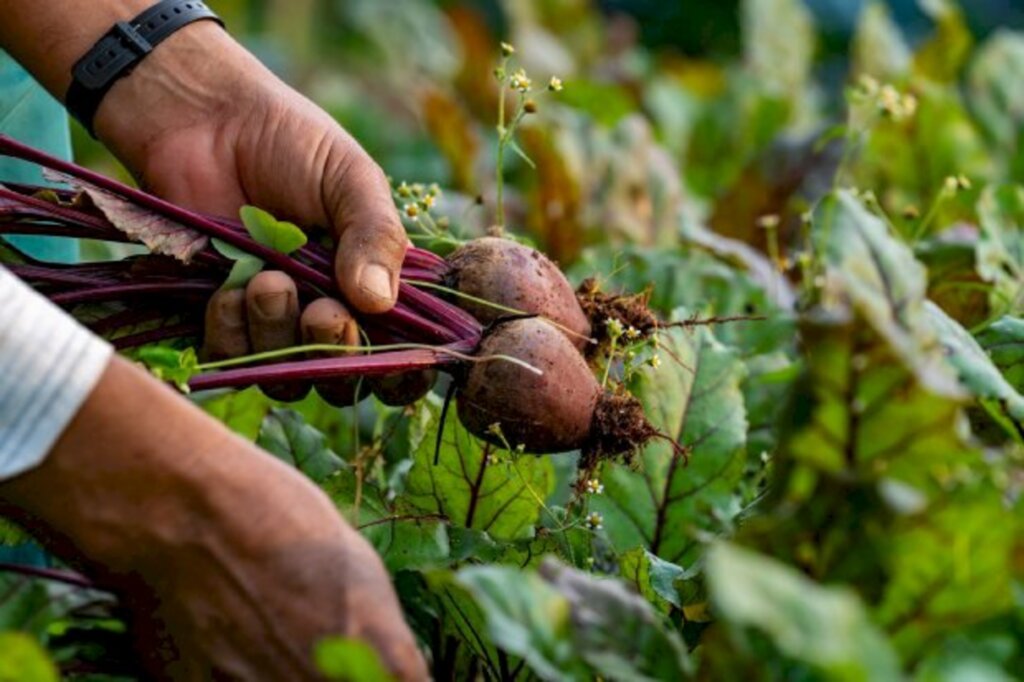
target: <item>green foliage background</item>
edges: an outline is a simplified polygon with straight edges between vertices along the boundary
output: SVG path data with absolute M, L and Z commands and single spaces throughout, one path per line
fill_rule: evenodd
M 510 225 L 558 259 L 576 280 L 596 274 L 607 289 L 652 290 L 651 303 L 663 317 L 758 315 L 765 319 L 666 332 L 659 340 L 660 368 L 646 367 L 631 379 L 655 424 L 691 449 L 686 463 L 661 442 L 646 447 L 633 465 L 609 463 L 582 473 L 573 454 L 533 459 L 475 441 L 454 419 L 444 425 L 439 465 L 433 465 L 441 398 L 398 410 L 370 402 L 339 412 L 314 398 L 279 406 L 252 389 L 203 401 L 203 408 L 317 481 L 381 552 L 438 680 L 660 680 L 1009 680 L 1024 675 L 1024 371 L 1024 90 L 1024 34 L 1003 29 L 979 41 L 952 0 L 920 0 L 930 33 L 910 42 L 878 1 L 865 3 L 844 72 L 821 68 L 819 28 L 802 0 L 745 0 L 739 4 L 740 58 L 707 61 L 642 46 L 627 26 L 608 21 L 586 0 L 507 1 L 488 13 L 456 2 L 223 2 L 216 7 L 278 71 L 342 121 L 396 179 L 441 183 L 447 190 L 439 208 L 459 238 L 480 234 L 493 218 L 497 42 L 509 39 L 536 83 L 561 75 L 565 93 L 544 98 L 518 138 L 535 169 L 518 157 L 508 161 Z M 40 582 L 0 578 L 0 679 L 52 680 L 54 662 L 71 675 L 83 660 L 131 678 L 117 648 L 122 627 L 115 619 L 88 622 Z M 325 670 L 341 679 L 374 679 L 377 662 L 359 643 L 337 639 L 316 652 Z M 83 141 L 80 153 L 98 167 L 112 169 L 107 159 Z M 600 483 L 600 492 L 581 492 L 580 478 Z

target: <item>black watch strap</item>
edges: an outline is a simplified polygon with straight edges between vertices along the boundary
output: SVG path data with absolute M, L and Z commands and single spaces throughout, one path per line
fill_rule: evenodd
M 163 0 L 129 22 L 117 22 L 72 69 L 72 81 L 65 98 L 65 104 L 69 112 L 94 136 L 93 120 L 102 100 L 116 81 L 124 77 L 161 42 L 181 28 L 196 21 L 207 19 L 216 21 L 223 26 L 223 22 L 204 2 L 197 0 Z

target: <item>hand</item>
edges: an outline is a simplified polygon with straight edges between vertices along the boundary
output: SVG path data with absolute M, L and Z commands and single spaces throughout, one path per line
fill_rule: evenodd
M 122 597 L 149 670 L 158 679 L 194 680 L 235 679 L 318 680 L 311 658 L 314 644 L 325 635 L 342 635 L 367 639 L 401 680 L 427 680 L 426 666 L 406 625 L 383 565 L 363 537 L 342 521 L 330 501 L 300 474 L 235 436 L 147 374 L 123 360 L 116 358 L 42 466 L 0 485 L 0 511 L 23 523 L 61 556 Z
M 174 35 L 150 55 L 130 76 L 117 83 L 105 99 L 95 119 L 98 136 L 127 165 L 147 189 L 171 201 L 211 214 L 234 217 L 246 202 L 301 225 L 327 227 L 336 237 L 338 248 L 334 273 L 346 301 L 363 313 L 382 313 L 395 304 L 401 265 L 408 241 L 392 200 L 389 184 L 379 166 L 330 116 L 279 80 L 214 23 L 198 22 Z M 351 332 L 352 318 L 343 305 L 318 302 L 300 316 L 294 282 L 281 273 L 264 273 L 253 280 L 245 295 L 233 291 L 216 295 L 208 308 L 205 347 L 212 357 L 234 356 L 295 345 L 301 337 L 334 344 Z

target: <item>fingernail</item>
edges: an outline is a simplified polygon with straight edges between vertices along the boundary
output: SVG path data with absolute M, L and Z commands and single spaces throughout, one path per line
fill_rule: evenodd
M 379 299 L 392 300 L 391 283 L 391 276 L 387 269 L 378 264 L 372 263 L 365 266 L 361 274 L 359 281 L 360 288 Z
M 258 294 L 254 298 L 254 303 L 258 310 L 264 318 L 275 319 L 284 317 L 288 309 L 289 299 L 289 292 L 275 292 L 271 293 Z

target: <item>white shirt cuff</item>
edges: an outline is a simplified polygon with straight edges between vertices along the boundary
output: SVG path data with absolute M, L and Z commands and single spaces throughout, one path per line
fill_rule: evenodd
M 18 475 L 41 463 L 95 386 L 110 360 L 112 352 L 111 346 L 94 335 L 44 297 L 31 289 L 5 269 L 0 266 L 0 480 Z

